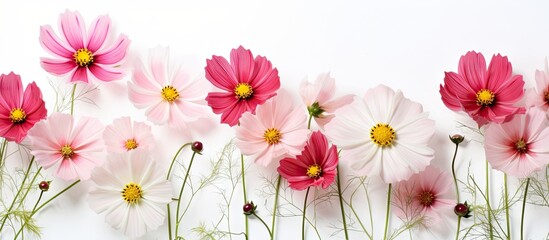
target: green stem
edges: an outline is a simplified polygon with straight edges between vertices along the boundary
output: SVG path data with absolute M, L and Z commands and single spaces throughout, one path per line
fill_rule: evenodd
M 5 160 L 4 162 L 5 157 L 5 153 L 7 146 L 8 141 L 5 139 L 3 139 L 3 141 L 0 151 L 0 168 L 4 166 Z
M 509 206 L 508 193 L 508 189 L 507 174 L 504 173 L 504 199 L 505 203 L 506 221 L 507 235 L 507 239 L 510 240 L 511 234 L 510 221 Z
M 43 195 L 44 191 L 41 191 L 39 197 L 34 206 L 32 210 L 33 211 L 35 211 Z
M 461 219 L 463 217 L 459 216 L 458 215 L 457 227 L 456 236 L 455 240 L 458 240 L 460 231 L 460 227 Z
M 456 191 L 457 203 L 460 203 L 460 194 L 457 181 L 455 170 L 455 162 L 459 145 L 457 142 L 455 145 L 455 149 L 452 161 L 452 173 L 455 187 Z
M 337 166 L 337 173 L 336 178 L 337 176 L 337 182 L 338 194 L 341 212 L 343 224 L 344 233 L 345 235 L 345 239 L 348 240 L 349 238 L 347 228 L 347 226 L 345 214 L 343 203 L 341 187 L 340 180 L 340 175 L 341 173 L 339 169 L 339 166 Z
M 281 183 L 281 177 L 282 176 L 278 175 L 276 187 L 275 197 L 274 202 L 273 213 L 272 220 L 272 224 L 271 228 L 272 232 L 271 236 L 271 240 L 274 240 L 275 230 L 275 222 L 277 210 L 278 201 L 280 185 Z
M 70 114 L 73 115 L 74 110 L 74 106 L 75 94 L 77 85 L 76 82 L 73 86 L 71 96 L 71 103 Z
M 177 202 L 176 215 L 175 238 L 176 236 L 176 239 L 178 235 L 179 225 L 181 221 L 180 217 L 179 219 L 180 206 L 182 198 L 182 194 L 184 189 L 190 172 L 196 152 L 193 152 L 189 165 L 187 169 L 183 183 L 180 190 Z
M 527 178 L 526 186 L 525 188 L 522 207 L 521 219 L 521 223 L 520 227 L 521 231 L 521 240 L 525 239 L 524 238 L 524 217 L 526 202 L 528 190 L 530 179 L 531 178 Z
M 245 178 L 245 168 L 244 157 L 241 153 L 241 172 L 242 184 L 243 192 L 244 204 L 248 203 L 247 202 L 247 196 Z M 249 236 L 249 228 L 248 223 L 248 219 L 245 215 L 245 232 L 246 236 Z
M 261 221 L 267 230 L 271 239 L 273 238 L 273 234 L 264 220 L 260 217 L 254 212 L 252 214 Z
M 39 175 L 42 169 L 42 167 L 39 167 L 39 168 L 35 174 L 34 175 L 31 181 L 31 185 L 32 184 L 34 183 L 36 179 Z M 27 188 L 27 189 L 25 193 L 22 198 L 22 199 L 26 199 L 27 196 L 31 189 L 32 188 Z M 23 200 L 22 202 L 21 200 L 18 206 L 21 206 L 23 204 Z
M 307 199 L 309 194 L 310 188 L 311 187 L 308 187 L 305 196 L 303 209 L 302 226 L 302 240 L 305 240 L 305 221 L 306 217 Z
M 175 162 L 180 153 L 184 148 L 185 147 L 191 144 L 192 143 L 185 143 L 180 147 L 174 156 L 170 165 L 169 169 L 167 173 L 166 180 L 169 180 L 171 173 L 172 170 Z M 172 231 L 171 218 L 171 214 L 170 203 L 168 203 L 167 206 L 168 230 L 169 240 L 172 240 Z
M 390 209 L 390 203 L 392 187 L 392 184 L 389 184 L 388 189 L 387 199 L 386 214 L 385 224 L 384 233 L 384 240 L 388 239 L 387 238 L 388 228 L 389 223 Z
M 309 115 L 308 124 L 307 123 L 307 128 L 310 129 L 311 123 L 313 116 L 311 115 Z
M 485 180 L 486 184 L 485 189 L 486 195 L 486 199 L 488 210 L 489 211 L 491 212 L 490 202 L 489 181 L 489 165 L 488 161 L 486 161 L 485 168 Z M 492 218 L 491 214 L 488 214 L 488 215 L 489 235 L 491 240 L 493 239 L 493 231 Z
M 11 213 L 12 208 L 13 210 L 14 205 L 20 194 L 25 185 L 26 179 L 27 179 L 31 168 L 34 161 L 34 156 L 33 156 L 25 173 L 24 177 L 18 190 L 16 194 L 13 199 L 11 204 L 2 220 L 2 222 L 0 226 L 0 233 L 3 228 L 8 217 Z

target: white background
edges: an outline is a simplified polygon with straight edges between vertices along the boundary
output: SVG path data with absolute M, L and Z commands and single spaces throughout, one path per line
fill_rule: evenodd
M 181 60 L 191 74 L 203 79 L 205 60 L 213 55 L 229 56 L 230 50 L 240 45 L 268 58 L 279 71 L 283 88 L 292 91 L 297 105 L 299 82 L 307 75 L 311 81 L 317 74 L 329 71 L 336 78 L 337 94 L 364 94 L 366 90 L 381 83 L 403 91 L 405 96 L 422 104 L 436 122 L 437 134 L 431 145 L 437 150 L 434 165 L 449 171 L 453 145 L 446 139 L 449 134 L 461 132 L 472 134 L 457 126 L 458 121 L 474 126 L 467 118 L 452 112 L 443 105 L 438 92 L 445 71 L 456 71 L 459 57 L 470 50 L 481 51 L 489 62 L 492 54 L 500 53 L 509 57 L 515 73 L 524 75 L 527 87 L 533 87 L 535 70 L 543 68 L 545 56 L 549 55 L 549 2 L 535 1 L 325 1 L 245 1 L 183 1 L 173 2 L 157 0 L 153 1 L 9 1 L 1 0 L 0 5 L 0 72 L 6 74 L 12 71 L 22 76 L 24 82 L 36 81 L 44 93 L 48 110 L 53 109 L 54 91 L 47 81 L 62 82 L 40 68 L 39 57 L 49 55 L 41 48 L 38 38 L 40 25 L 50 24 L 57 31 L 58 15 L 67 9 L 80 11 L 88 25 L 97 15 L 110 14 L 115 33 L 124 33 L 131 39 L 130 56 L 145 56 L 148 49 L 159 45 L 170 46 L 172 58 Z M 104 223 L 104 216 L 96 214 L 88 208 L 86 196 L 90 183 L 82 183 L 38 215 L 38 224 L 43 227 L 43 239 L 123 239 L 123 234 Z M 154 126 L 154 134 L 159 146 L 155 151 L 156 158 L 167 165 L 181 144 L 193 140 L 201 140 L 205 146 L 205 152 L 193 173 L 198 175 L 207 170 L 207 160 L 213 158 L 234 135 L 232 129 L 215 123 L 215 129 L 197 128 L 191 133 L 173 131 L 166 127 Z M 130 115 L 134 120 L 145 121 L 144 111 L 136 110 L 127 99 L 127 77 L 118 82 L 100 85 L 99 90 L 92 98 L 96 106 L 77 101 L 75 114 L 97 116 L 107 125 L 120 116 Z M 183 234 L 200 222 L 210 223 L 218 219 L 218 196 L 209 190 L 198 195 L 192 210 L 184 219 Z M 460 152 L 457 165 L 460 178 L 465 180 L 467 167 L 470 161 L 479 183 L 483 188 L 484 155 L 480 143 L 471 140 Z M 549 231 L 549 210 L 527 205 L 525 232 L 527 239 L 545 239 Z M 376 240 L 382 237 L 385 212 L 386 186 L 377 179 L 372 179 L 370 187 L 374 218 L 374 233 Z M 330 236 L 334 231 L 328 224 L 339 225 L 340 217 L 335 200 L 333 210 L 321 211 L 319 215 L 323 238 L 341 239 L 343 235 Z M 263 185 L 260 181 L 249 180 L 249 198 L 254 199 L 266 221 L 270 223 L 271 200 L 264 202 L 258 189 Z M 299 239 L 300 218 L 279 219 L 278 239 Z M 415 231 L 415 239 L 450 239 L 454 237 L 455 223 L 453 219 L 444 231 Z M 240 188 L 238 189 L 231 221 L 234 231 L 242 231 Z M 264 228 L 256 219 L 251 219 L 251 239 L 267 239 Z M 248 175 L 252 180 L 262 174 L 272 174 L 276 167 L 264 168 L 250 164 Z M 513 239 L 519 237 L 520 210 L 518 205 L 513 207 L 512 222 Z M 495 200 L 501 189 L 502 174 L 494 172 L 492 190 Z M 166 225 L 141 239 L 166 239 Z M 53 189 L 58 189 L 67 184 L 56 180 Z M 297 204 L 302 203 L 303 193 L 296 193 Z M 210 124 L 218 122 L 220 118 L 212 114 Z M 517 185 L 517 180 L 513 179 L 509 183 L 513 191 Z M 391 227 L 396 228 L 400 223 L 394 216 Z M 187 150 L 181 159 L 187 162 L 190 154 Z M 353 234 L 353 239 L 362 239 L 365 235 Z M 467 220 L 462 223 L 467 227 L 473 220 Z M 402 239 L 410 238 L 409 234 L 403 234 Z M 365 211 L 363 220 L 369 224 Z M 310 239 L 315 239 L 313 233 L 309 232 Z M 238 235 L 233 239 L 244 239 Z

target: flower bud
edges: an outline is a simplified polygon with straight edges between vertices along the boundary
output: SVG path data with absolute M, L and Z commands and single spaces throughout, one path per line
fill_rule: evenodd
M 456 144 L 461 144 L 459 143 L 463 142 L 464 138 L 465 137 L 459 134 L 455 134 L 451 136 L 449 136 L 449 137 L 452 142 Z
M 464 217 L 467 218 L 471 216 L 470 214 L 471 210 L 471 209 L 467 203 L 467 202 L 463 203 L 459 203 L 455 206 L 454 211 L 455 214 L 460 217 Z
M 252 200 L 251 202 L 246 203 L 243 207 L 243 212 L 245 215 L 249 215 L 254 214 L 257 206 L 253 204 Z
M 307 107 L 308 111 L 310 115 L 316 118 L 321 116 L 321 115 L 324 111 L 320 106 L 318 102 L 316 102 L 311 105 Z
M 192 143 L 191 147 L 192 151 L 194 151 L 196 153 L 200 154 L 202 152 L 203 148 L 203 144 L 199 141 L 196 141 Z
M 48 191 L 49 189 L 49 182 L 47 181 L 41 181 L 38 186 L 40 187 L 38 188 L 42 191 Z

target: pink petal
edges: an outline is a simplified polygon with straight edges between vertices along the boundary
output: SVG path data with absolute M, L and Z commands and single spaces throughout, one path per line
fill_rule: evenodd
M 216 87 L 232 93 L 235 87 L 238 83 L 237 77 L 232 67 L 225 58 L 218 56 L 212 56 L 211 60 L 207 59 L 207 65 L 205 68 L 206 74 L 206 78 Z
M 222 114 L 221 119 L 221 123 L 226 123 L 232 126 L 236 125 L 242 115 L 246 110 L 245 101 L 240 101 L 235 98 L 233 93 L 210 92 L 206 98 L 207 103 L 212 109 L 214 113 L 218 114 Z
M 67 10 L 65 13 L 60 15 L 60 28 L 68 42 L 71 47 L 76 50 L 84 48 L 84 44 L 85 24 L 81 16 L 78 12 L 71 12 Z
M 98 16 L 92 23 L 88 31 L 89 35 L 87 41 L 87 49 L 93 53 L 94 53 L 102 47 L 105 40 L 109 33 L 110 29 L 111 19 L 106 15 Z
M 249 83 L 253 89 L 255 97 L 260 97 L 257 95 L 266 95 L 270 97 L 261 98 L 265 100 L 275 95 L 273 93 L 277 91 L 280 87 L 280 79 L 276 68 L 272 69 L 272 66 L 269 60 L 261 56 L 257 56 L 255 60 L 254 75 L 253 81 Z
M 80 81 L 86 83 L 88 83 L 89 82 L 88 77 L 88 68 L 84 67 L 77 67 L 70 79 L 70 81 L 71 83 Z
M 41 67 L 45 70 L 50 73 L 58 76 L 66 74 L 74 70 L 74 69 L 78 67 L 78 66 L 75 62 L 71 60 L 67 60 L 46 58 L 40 58 L 41 60 Z
M 128 92 L 130 101 L 138 108 L 144 108 L 161 101 L 164 101 L 160 94 L 160 92 L 153 92 L 147 89 L 144 89 L 137 86 L 133 84 L 129 83 L 129 90 Z
M 21 77 L 11 71 L 7 76 L 2 74 L 2 78 L 0 82 L 0 92 L 10 111 L 16 108 L 21 107 L 23 87 L 22 86 Z
M 168 119 L 169 115 L 169 103 L 164 101 L 162 101 L 154 105 L 147 109 L 146 113 L 147 117 L 148 120 L 156 124 L 157 124 L 161 125 L 166 123 Z
M 512 72 L 512 67 L 506 56 L 504 58 L 499 54 L 492 56 L 490 64 L 488 68 L 488 74 L 487 78 L 488 80 L 488 84 L 487 88 L 492 91 L 497 92 L 511 76 Z
M 473 89 L 478 90 L 488 87 L 486 83 L 486 63 L 484 58 L 481 53 L 477 53 L 472 50 L 465 55 L 461 57 L 459 62 L 458 71 L 459 75 L 464 76 L 467 82 Z
M 241 45 L 237 49 L 233 49 L 230 54 L 230 63 L 233 68 L 234 74 L 235 72 L 237 76 L 238 82 L 247 83 L 251 81 L 253 70 L 254 72 L 254 61 L 252 53 L 250 50 L 244 49 Z
M 105 82 L 109 82 L 115 80 L 119 80 L 123 78 L 124 74 L 120 71 L 119 71 L 114 68 L 108 67 L 98 64 L 93 64 L 89 66 L 89 70 L 97 79 Z
M 110 48 L 106 49 L 101 49 L 96 52 L 94 56 L 94 63 L 109 65 L 118 64 L 123 60 L 126 55 L 127 50 L 129 45 L 131 41 L 129 40 L 127 36 L 122 34 L 117 40 Z
M 42 46 L 45 50 L 51 54 L 67 59 L 72 59 L 74 54 L 75 50 L 70 47 L 67 43 L 59 39 L 52 29 L 50 25 L 40 26 L 40 35 L 39 39 Z

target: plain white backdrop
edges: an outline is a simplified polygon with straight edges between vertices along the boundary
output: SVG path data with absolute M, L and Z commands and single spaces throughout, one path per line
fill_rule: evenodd
M 63 81 L 48 74 L 39 66 L 39 57 L 49 55 L 41 48 L 38 38 L 40 25 L 50 24 L 57 31 L 58 16 L 67 9 L 79 11 L 88 25 L 98 15 L 107 14 L 111 17 L 114 33 L 125 33 L 131 40 L 130 57 L 146 56 L 148 49 L 159 45 L 170 46 L 172 59 L 182 62 L 190 75 L 203 80 L 205 60 L 213 55 L 229 56 L 230 50 L 240 45 L 268 58 L 279 71 L 282 87 L 292 93 L 299 104 L 298 85 L 307 75 L 312 82 L 318 73 L 329 72 L 336 78 L 337 95 L 350 94 L 363 95 L 367 89 L 383 84 L 403 91 L 405 96 L 420 103 L 436 122 L 436 138 L 431 142 L 436 151 L 435 165 L 449 172 L 453 144 L 446 139 L 449 134 L 459 133 L 472 134 L 459 126 L 458 121 L 475 127 L 466 117 L 452 112 L 443 105 L 438 92 L 445 71 L 456 71 L 460 56 L 471 50 L 481 51 L 487 60 L 497 53 L 508 56 L 514 67 L 514 73 L 523 75 L 527 87 L 534 86 L 534 70 L 543 68 L 545 58 L 549 53 L 549 2 L 535 1 L 259 1 L 97 1 L 2 1 L 0 5 L 0 72 L 6 74 L 12 71 L 22 76 L 24 83 L 35 81 L 43 91 L 48 110 L 53 109 L 55 94 L 48 81 L 59 83 Z M 104 223 L 104 215 L 98 215 L 88 208 L 87 197 L 90 183 L 81 183 L 37 216 L 43 239 L 124 239 L 123 234 Z M 197 175 L 207 174 L 209 160 L 215 158 L 222 148 L 235 135 L 231 128 L 217 124 L 219 117 L 212 114 L 207 127 L 193 129 L 192 133 L 175 131 L 155 125 L 154 132 L 158 147 L 155 151 L 156 158 L 167 164 L 182 143 L 200 139 L 205 145 L 205 152 L 193 173 Z M 127 99 L 127 81 L 131 78 L 127 77 L 120 81 L 101 85 L 91 97 L 95 105 L 77 101 L 75 114 L 99 117 L 104 124 L 110 124 L 113 119 L 127 115 L 138 121 L 147 121 L 143 111 L 137 110 Z M 210 225 L 219 218 L 219 196 L 211 188 L 198 194 L 183 222 L 182 233 L 190 233 L 190 229 L 202 223 Z M 484 186 L 484 153 L 480 142 L 469 141 L 458 154 L 458 175 L 465 180 L 469 162 L 480 185 Z M 271 199 L 264 199 L 260 191 L 263 185 L 259 176 L 273 174 L 276 166 L 265 168 L 249 164 L 249 197 L 258 205 L 259 213 L 270 223 Z M 546 239 L 549 232 L 549 209 L 527 205 L 525 232 L 527 239 Z M 385 215 L 386 187 L 379 179 L 372 179 L 369 189 L 372 198 L 374 239 L 382 238 Z M 336 199 L 332 199 L 333 209 L 319 209 L 317 218 L 322 239 L 343 239 L 342 232 L 332 236 L 341 220 Z M 411 236 L 406 233 L 399 239 L 453 239 L 456 221 L 452 219 L 437 231 L 416 230 Z M 301 218 L 279 218 L 277 230 L 278 239 L 299 239 Z M 242 232 L 241 197 L 237 187 L 231 218 L 232 230 Z M 267 234 L 259 221 L 251 218 L 251 239 L 267 239 Z M 513 238 L 519 238 L 520 206 L 514 205 L 511 214 Z M 493 198 L 497 200 L 502 187 L 502 175 L 494 170 L 491 178 Z M 152 232 L 141 239 L 167 239 L 166 224 L 157 231 Z M 402 223 L 394 216 L 391 221 L 391 230 Z M 185 150 L 180 160 L 187 163 L 191 152 Z M 296 193 L 295 198 L 298 205 L 302 204 L 303 193 Z M 368 227 L 367 208 L 360 207 Z M 512 178 L 510 185 L 512 190 L 516 189 L 518 181 Z M 353 232 L 352 239 L 363 239 L 364 235 Z M 54 190 L 67 185 L 63 182 L 57 181 Z M 309 227 L 308 235 L 311 240 L 317 238 Z M 463 220 L 463 226 L 469 226 L 473 221 Z M 241 235 L 232 239 L 244 239 Z

